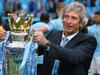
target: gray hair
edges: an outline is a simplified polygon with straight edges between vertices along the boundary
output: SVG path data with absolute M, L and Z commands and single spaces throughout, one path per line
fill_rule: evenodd
M 88 19 L 86 15 L 86 11 L 85 7 L 82 3 L 76 2 L 74 2 L 69 5 L 65 6 L 65 8 L 63 10 L 63 17 L 65 14 L 66 13 L 70 11 L 75 11 L 73 12 L 79 13 L 81 26 L 80 27 L 81 30 L 87 23 L 88 21 Z

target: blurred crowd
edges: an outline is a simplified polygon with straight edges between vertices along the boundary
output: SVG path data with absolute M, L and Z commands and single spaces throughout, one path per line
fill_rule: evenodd
M 88 18 L 88 22 L 87 26 L 91 26 L 91 25 L 95 24 L 94 18 L 95 19 L 94 15 L 96 12 L 100 12 L 100 0 L 0 0 L 0 19 L 1 23 L 0 21 L 1 24 L 0 25 L 3 25 L 3 28 L 7 31 L 9 31 L 10 30 L 9 25 L 7 14 L 9 13 L 13 13 L 18 15 L 19 14 L 24 14 L 26 16 L 28 14 L 34 14 L 34 18 L 32 26 L 33 25 L 35 24 L 33 23 L 39 22 L 42 20 L 40 19 L 42 14 L 43 13 L 47 13 L 45 14 L 49 16 L 50 17 L 42 16 L 47 19 L 48 17 L 49 19 L 47 20 L 49 20 L 47 24 L 49 23 L 49 26 L 44 27 L 42 26 L 44 28 L 41 28 L 41 26 L 36 24 L 36 26 L 37 27 L 33 26 L 30 28 L 30 32 L 32 28 L 39 28 L 41 30 L 45 32 L 47 31 L 54 30 L 63 30 L 62 19 L 61 20 L 62 14 L 62 12 L 61 12 L 64 7 L 69 4 L 75 1 L 78 1 L 82 3 L 86 6 L 86 13 Z
M 0 0 L 0 15 L 1 25 L 3 25 L 3 26 L 6 31 L 10 30 L 9 25 L 7 14 L 10 13 L 19 14 L 23 14 L 25 15 L 30 14 L 34 14 L 34 19 L 33 23 L 40 21 L 41 14 L 43 13 L 47 13 L 49 15 L 49 19 L 50 19 L 48 23 L 50 24 L 50 26 L 46 28 L 48 29 L 45 30 L 53 30 L 51 29 L 63 30 L 63 26 L 61 22 L 61 12 L 64 7 L 65 6 L 75 1 L 78 1 L 82 3 L 86 6 L 86 13 L 88 17 L 89 18 L 88 23 L 87 25 L 89 26 L 94 24 L 94 13 L 96 12 L 100 12 L 100 0 Z M 53 18 L 53 22 L 52 20 Z
M 32 13 L 36 15 L 34 16 L 40 16 L 41 12 L 48 12 L 49 13 L 51 18 L 53 18 L 57 17 L 56 10 L 57 6 L 59 2 L 62 2 L 67 5 L 68 4 L 72 3 L 70 2 L 79 1 L 81 2 L 86 6 L 87 10 L 86 8 L 87 12 L 87 15 L 90 16 L 96 11 L 100 11 L 100 7 L 99 9 L 100 5 L 100 0 L 0 0 L 0 14 L 1 16 L 5 16 L 8 14 L 6 13 L 13 12 L 13 13 L 17 12 L 28 13 Z
M 58 17 L 61 17 L 61 11 L 64 7 L 64 6 L 69 4 L 75 1 L 78 1 L 82 3 L 86 6 L 86 13 L 89 19 L 89 21 L 87 25 L 89 25 L 89 26 L 94 24 L 94 19 L 93 21 L 95 11 L 96 12 L 100 12 L 100 0 L 0 0 L 0 19 L 2 23 L 0 24 L 3 24 L 4 29 L 9 30 L 10 30 L 8 23 L 8 19 L 7 15 L 8 13 L 21 14 L 25 14 L 23 15 L 30 14 L 34 14 L 34 19 L 33 23 L 40 21 L 41 14 L 45 12 L 46 13 L 49 15 L 50 22 L 47 23 L 52 24 L 51 28 L 50 26 L 48 30 L 56 29 L 61 30 L 63 29 L 61 21 L 62 20 Z M 57 19 L 52 21 L 51 21 L 52 19 Z M 55 26 L 58 24 L 59 22 L 59 26 Z

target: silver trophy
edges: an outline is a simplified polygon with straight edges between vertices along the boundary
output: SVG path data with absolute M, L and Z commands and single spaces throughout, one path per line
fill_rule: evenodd
M 18 57 L 23 55 L 21 55 L 26 47 L 25 48 L 26 44 L 31 40 L 29 39 L 28 38 L 28 32 L 30 27 L 32 23 L 32 18 L 33 20 L 34 15 L 27 14 L 29 15 L 25 16 L 23 14 L 19 14 L 16 18 L 15 14 L 11 13 L 9 13 L 8 16 L 9 24 L 11 31 L 10 36 L 11 34 L 12 40 L 12 42 L 8 43 L 6 47 L 8 50 L 13 51 L 14 54 L 15 52 L 14 56 L 13 54 L 9 54 L 9 57 L 6 58 L 7 63 L 6 61 L 7 67 L 7 75 L 15 75 L 13 74 L 17 73 L 17 75 L 20 75 L 19 68 L 19 64 L 16 64 L 16 62 L 20 62 L 21 64 L 20 58 L 22 61 L 21 57 Z

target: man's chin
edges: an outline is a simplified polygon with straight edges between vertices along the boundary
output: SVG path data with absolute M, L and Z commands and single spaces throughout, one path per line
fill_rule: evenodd
M 64 32 L 72 33 L 73 31 L 69 29 L 65 29 Z
M 64 32 L 66 35 L 70 35 L 74 33 L 73 31 L 65 31 Z

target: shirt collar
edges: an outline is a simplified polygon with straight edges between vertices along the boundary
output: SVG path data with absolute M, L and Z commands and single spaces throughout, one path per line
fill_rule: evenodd
M 65 37 L 69 40 L 68 41 L 72 39 L 78 32 L 75 33 L 66 37 L 63 32 L 62 39 Z

